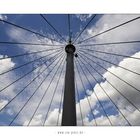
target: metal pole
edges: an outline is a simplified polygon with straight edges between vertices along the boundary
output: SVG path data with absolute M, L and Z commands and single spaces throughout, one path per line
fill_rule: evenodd
M 75 126 L 77 125 L 76 120 L 76 113 L 75 96 L 75 90 L 74 73 L 74 56 L 75 48 L 71 43 L 69 44 L 65 47 L 65 50 L 67 54 L 66 62 L 67 60 L 66 67 L 65 81 L 64 96 L 63 107 L 62 120 L 62 124 L 60 125 L 65 126 Z

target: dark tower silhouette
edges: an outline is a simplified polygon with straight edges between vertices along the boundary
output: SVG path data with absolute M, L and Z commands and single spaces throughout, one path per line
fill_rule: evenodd
M 62 120 L 62 126 L 74 126 L 78 125 L 76 123 L 76 113 L 75 96 L 75 90 L 74 73 L 74 53 L 76 49 L 74 48 L 76 47 L 71 44 L 71 40 L 68 45 L 65 48 L 65 50 L 67 54 L 66 63 L 67 61 L 66 66 L 65 82 L 64 95 L 63 107 Z

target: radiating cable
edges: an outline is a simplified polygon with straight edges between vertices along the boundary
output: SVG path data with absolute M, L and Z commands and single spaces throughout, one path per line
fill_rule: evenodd
M 64 42 L 67 42 L 65 39 L 58 31 L 47 19 L 48 18 L 44 18 L 46 17 L 42 14 L 40 14 L 40 15 L 49 26 L 57 33 Z
M 15 58 L 28 55 L 41 53 L 51 51 L 56 50 L 56 51 L 61 49 L 63 48 L 57 48 L 53 49 L 48 49 L 37 51 L 32 52 L 28 52 L 21 54 L 11 56 L 7 56 L 2 58 L 0 58 L 0 60 L 11 58 Z
M 10 25 L 21 29 L 29 32 L 44 38 L 46 38 L 52 41 L 54 41 L 60 43 L 62 43 L 54 39 L 50 38 L 49 37 L 38 32 L 36 32 L 27 28 L 23 27 L 11 22 L 7 21 L 3 19 L 0 19 L 0 21 Z
M 69 38 L 69 42 L 71 42 L 71 25 L 70 18 L 70 14 L 68 14 L 68 28 Z
M 92 76 L 94 75 L 88 70 L 86 66 L 85 67 L 88 71 L 95 81 L 100 87 L 105 94 L 109 99 L 111 101 L 112 105 L 114 105 L 117 110 L 123 117 L 128 124 L 130 127 L 131 125 L 131 123 L 129 121 L 122 112 L 119 108 L 111 98 L 103 87 L 95 77 L 96 76 Z M 86 78 L 87 79 L 88 79 L 88 83 L 89 82 L 91 87 L 93 88 L 93 87 L 89 79 L 88 78 L 85 73 L 84 74 Z M 83 64 L 82 60 L 79 59 L 82 63 Z M 83 71 L 82 67 L 81 68 Z M 78 60 L 77 59 L 77 61 L 78 61 Z M 80 66 L 80 63 L 79 64 Z
M 114 89 L 124 98 L 138 111 L 140 112 L 140 109 L 135 105 L 133 105 L 135 104 L 131 102 L 133 101 L 130 101 L 127 97 L 123 95 L 123 93 L 119 90 L 110 82 L 109 81 L 108 79 L 104 77 L 101 73 L 94 68 L 87 60 L 82 57 L 80 58 L 84 60 L 82 61 L 85 61 L 88 65 L 89 63 L 89 65 L 97 74 L 98 72 L 98 76 L 99 75 L 104 79 L 105 79 L 108 84 L 111 85 L 112 88 Z
M 85 94 L 87 101 L 89 105 L 90 111 L 92 115 L 95 122 L 96 127 L 97 125 L 97 121 L 96 123 L 95 115 L 93 113 L 92 107 L 87 95 L 85 86 L 84 85 L 83 81 L 81 77 L 80 72 L 78 68 L 77 63 L 75 63 L 75 67 L 77 70 L 77 72 L 79 76 L 81 83 L 85 92 Z
M 57 58 L 56 57 L 54 61 L 53 62 L 53 63 L 51 63 L 41 72 L 28 83 L 21 91 L 20 89 L 20 93 L 19 91 L 10 101 L 9 100 L 7 104 L 3 106 L 0 110 L 0 112 L 5 108 L 16 98 L 29 86 L 33 83 L 31 82 L 34 82 L 40 75 L 44 73 L 47 69 L 48 68 L 57 60 Z M 54 68 L 56 65 L 53 67 Z M 59 55 L 58 59 L 59 57 L 60 57 Z
M 89 21 L 85 26 L 83 29 L 77 36 L 74 40 L 73 43 L 74 44 L 82 34 L 87 28 L 92 21 L 93 21 L 96 16 L 96 14 L 94 15 L 92 15 L 91 19 Z
M 84 125 L 84 120 L 83 122 L 84 118 L 83 120 L 82 110 L 80 102 L 80 96 L 77 85 L 77 79 L 75 82 L 75 88 L 77 95 L 78 101 L 80 112 L 82 124 L 83 127 Z
M 22 42 L 14 42 L 4 41 L 0 41 L 0 44 L 15 45 L 20 45 L 33 46 L 61 46 L 61 47 L 65 45 L 58 44 L 54 44 L 40 43 L 36 43 Z M 55 49 L 55 48 L 54 47 L 54 49 Z
M 90 53 L 86 51 L 80 50 L 80 51 L 89 55 L 100 60 L 111 64 L 121 68 L 135 74 L 139 76 L 140 76 L 140 73 L 136 72 L 122 66 L 118 65 L 114 63 L 104 59 L 100 57 L 94 56 L 96 55 L 90 54 Z
M 64 60 L 66 59 L 63 59 L 62 63 L 63 61 L 63 65 L 61 62 L 62 66 L 62 68 L 58 79 L 57 82 L 56 86 L 53 93 L 49 106 L 46 114 L 45 117 L 43 124 L 44 127 L 46 121 L 51 108 L 52 103 L 56 92 L 56 90 L 58 86 L 60 79 L 61 76 L 64 69 L 65 60 L 64 62 Z M 58 71 L 56 71 L 54 75 L 56 75 Z M 59 68 L 60 68 L 60 67 L 59 66 Z M 53 81 L 53 80 L 52 79 L 52 81 Z
M 127 24 L 137 20 L 140 19 L 140 16 L 137 17 L 122 23 L 116 26 L 110 28 L 104 31 L 90 37 L 78 42 L 77 44 L 79 44 L 83 42 L 87 41 L 96 37 L 103 34 L 115 29 Z
M 86 51 L 93 52 L 98 52 L 98 53 L 111 55 L 125 57 L 135 59 L 140 60 L 140 58 L 126 55 L 122 54 L 112 53 L 103 51 L 90 49 L 85 49 L 83 48 L 81 49 Z
M 50 71 L 49 72 L 42 81 L 37 87 L 33 93 L 28 99 L 19 111 L 16 115 L 12 120 L 9 125 L 10 127 L 12 124 L 21 112 L 31 99 L 36 93 L 37 91 L 42 85 L 45 81 L 46 79 L 54 69 L 53 69 Z M 60 64 L 58 63 L 55 65 L 59 64 L 60 67 L 61 63 Z M 62 58 L 62 57 L 61 56 L 61 58 Z M 61 62 L 62 62 L 62 61 L 61 60 Z
M 132 88 L 139 92 L 140 94 L 140 90 L 138 89 L 134 86 L 129 83 L 118 76 L 114 73 L 107 69 L 103 66 L 99 64 L 93 60 L 82 53 L 81 57 L 82 56 L 84 56 L 90 60 L 94 63 L 102 68 L 108 72 L 112 75 L 119 79 L 119 80 L 124 82 L 124 83 L 128 85 Z
M 10 69 L 1 73 L 0 74 L 1 75 L 5 74 L 9 72 L 20 68 L 27 65 L 39 60 L 40 60 L 48 56 L 48 54 L 46 55 L 41 57 L 28 62 L 16 67 Z M 50 54 L 49 53 L 49 55 L 50 55 Z
M 38 67 L 36 67 L 34 68 L 28 72 L 17 79 L 6 86 L 1 89 L 0 88 L 0 92 L 1 92 L 9 87 L 15 83 L 22 79 L 29 74 L 37 69 Z M 41 66 L 47 62 L 45 61 L 46 62 L 43 62 L 40 66 L 39 64 L 39 68 Z M 57 57 L 59 53 L 60 54 L 62 53 L 60 52 L 58 53 L 57 53 L 55 57 Z M 47 60 L 47 61 L 52 59 L 52 56 L 51 58 Z M 54 58 L 54 57 L 53 56 L 53 58 Z
M 88 44 L 77 44 L 77 46 L 98 46 L 111 45 L 116 45 L 127 44 L 131 44 L 140 43 L 140 40 L 133 40 L 129 41 L 125 41 L 113 42 L 102 43 Z
M 97 95 L 98 94 L 94 91 L 95 94 L 94 94 L 100 105 L 105 115 L 109 122 L 111 126 L 113 125 L 105 109 L 104 108 L 104 107 L 99 98 Z M 82 71 L 85 77 L 85 74 L 79 63 L 78 63 Z M 78 60 L 76 61 L 78 62 Z M 88 79 L 87 80 L 88 82 Z
M 63 102 L 64 93 L 65 81 L 65 77 L 62 79 L 64 79 L 63 82 L 62 92 L 60 101 L 58 114 L 57 121 L 57 127 L 59 124 L 59 120 L 61 112 L 61 110 Z M 66 69 L 66 68 L 65 67 L 65 69 Z
M 31 118 L 28 123 L 27 126 L 29 126 L 35 115 L 42 102 L 46 95 L 48 90 L 51 85 L 53 80 L 56 75 L 55 73 L 52 78 L 50 79 L 52 79 L 46 89 L 38 104 L 32 116 L 31 117 Z

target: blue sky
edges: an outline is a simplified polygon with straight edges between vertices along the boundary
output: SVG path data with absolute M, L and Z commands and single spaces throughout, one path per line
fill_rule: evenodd
M 90 90 L 90 94 L 88 97 L 91 102 L 93 112 L 99 125 L 110 125 L 102 108 L 95 96 L 95 91 L 112 122 L 113 125 L 128 125 L 120 113 L 114 106 L 91 76 L 85 67 L 89 68 L 98 81 L 105 89 L 115 103 L 132 124 L 133 125 L 140 125 L 139 118 L 139 112 L 129 103 L 113 89 L 107 84 L 106 80 L 101 78 L 88 64 L 84 65 L 81 64 L 87 76 L 92 84 L 92 89 L 81 70 L 80 70 L 87 94 Z M 0 18 L 43 34 L 60 42 L 59 36 L 55 32 L 42 18 L 39 14 L 30 15 L 30 14 L 12 14 L 8 15 L 0 15 Z M 140 34 L 139 28 L 140 20 L 139 20 L 114 30 L 82 44 L 106 43 L 109 42 L 126 41 L 139 40 Z M 121 23 L 139 16 L 140 15 L 104 15 L 98 14 L 94 20 L 90 24 L 87 29 L 83 32 L 78 41 L 82 40 Z M 0 22 L 0 41 L 22 42 L 54 44 L 54 49 L 58 43 L 48 40 L 25 31 L 2 22 Z M 36 80 L 14 100 L 6 107 L 6 109 L 0 112 L 0 125 L 8 125 L 24 104 L 45 76 L 45 73 Z M 12 125 L 27 125 L 41 98 L 50 80 L 55 72 L 56 68 L 55 68 L 41 87 L 25 108 L 21 112 Z M 113 77 L 107 72 L 100 67 L 85 58 L 90 64 L 106 78 L 110 80 L 119 90 L 139 108 L 140 107 L 139 100 L 140 99 L 137 91 Z M 88 105 L 84 90 L 80 81 L 77 71 L 75 66 L 75 73 L 78 86 L 78 90 L 80 94 L 80 98 L 76 103 L 78 125 L 81 125 L 81 120 L 78 105 L 80 103 L 82 107 L 83 119 L 85 125 L 90 125 L 95 121 Z M 139 44 L 135 43 L 135 44 L 92 46 L 86 47 L 89 49 L 99 50 L 132 56 L 140 57 L 139 50 L 140 52 Z M 37 70 L 16 83 L 0 93 L 0 106 L 4 105 L 11 99 L 41 71 Z M 16 45 L 0 44 L 0 57 L 22 54 L 28 52 L 39 51 L 48 48 L 52 48 L 49 46 L 36 46 Z M 32 121 L 31 125 L 41 125 L 48 107 L 59 75 L 62 67 L 61 65 L 56 77 L 52 82 L 53 83 L 50 87 L 46 95 L 36 113 Z M 18 66 L 38 58 L 46 54 L 52 53 L 53 51 L 46 52 L 22 57 L 0 60 L 1 67 L 0 72 L 2 72 Z M 47 19 L 59 32 L 68 41 L 68 19 L 67 14 L 47 14 L 44 15 Z M 89 53 L 105 59 L 118 65 L 123 66 L 137 72 L 140 72 L 139 65 L 139 61 L 137 60 L 109 55 L 89 52 Z M 65 69 L 64 69 L 58 86 L 56 95 L 54 99 L 48 116 L 46 121 L 46 125 L 56 125 L 56 116 L 58 116 L 58 111 L 63 84 Z M 113 72 L 131 83 L 139 89 L 138 81 L 139 77 L 127 71 L 125 71 L 119 68 L 95 58 L 84 53 L 89 57 Z M 36 63 L 27 65 L 27 66 L 10 72 L 0 76 L 1 83 L 0 87 L 1 89 L 15 80 L 28 72 L 38 65 L 40 61 Z M 91 18 L 91 14 L 73 15 L 71 15 L 71 25 L 72 39 L 76 37 L 85 26 Z M 48 73 L 51 69 L 58 62 L 55 62 L 47 71 Z M 77 54 L 81 50 L 77 44 Z M 49 55 L 48 57 L 43 59 L 44 60 L 51 58 Z M 44 64 L 42 68 L 46 68 Z M 79 57 L 76 59 L 80 59 L 80 55 Z M 122 101 L 123 105 L 120 105 Z M 61 116 L 62 110 L 60 116 L 60 120 Z M 59 121 L 60 125 L 61 120 Z

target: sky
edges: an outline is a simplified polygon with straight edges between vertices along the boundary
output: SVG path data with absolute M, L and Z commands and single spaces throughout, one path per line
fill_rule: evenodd
M 88 44 L 105 43 L 114 42 L 139 40 L 140 36 L 139 26 L 140 24 L 140 19 L 134 21 L 95 38 L 84 42 L 80 44 L 76 44 L 78 42 L 95 35 L 110 28 L 132 19 L 139 16 L 135 14 L 128 15 L 126 14 L 97 14 L 96 16 L 75 43 L 76 52 L 79 58 L 75 58 L 75 82 L 77 86 L 78 92 L 76 92 L 76 102 L 77 126 L 86 125 L 86 126 L 101 125 L 123 125 L 129 125 L 128 122 L 132 125 L 140 125 L 140 113 L 138 109 L 140 108 L 140 96 L 139 75 L 123 69 L 117 66 L 123 67 L 140 74 L 140 60 L 118 56 L 83 50 L 81 48 L 90 49 L 112 53 L 122 54 L 128 56 L 140 58 L 140 52 L 139 43 L 127 44 L 104 45 L 98 46 L 94 45 L 86 46 Z M 38 125 L 55 126 L 58 124 L 61 125 L 62 110 L 61 97 L 63 97 L 65 70 L 65 59 L 66 55 L 64 49 L 66 43 L 60 37 L 43 19 L 39 14 L 30 15 L 30 14 L 11 14 L 7 15 L 0 15 L 0 19 L 14 23 L 40 33 L 56 40 L 57 42 L 51 40 L 34 34 L 19 28 L 12 26 L 0 21 L 0 41 L 36 43 L 42 43 L 51 44 L 54 46 L 44 45 L 18 45 L 0 44 L 0 58 L 4 58 L 8 56 L 13 56 L 19 54 L 27 53 L 49 49 L 53 49 L 53 50 L 45 52 L 22 56 L 14 58 L 0 59 L 0 73 L 4 72 L 44 56 L 47 55 L 47 57 L 19 68 L 0 75 L 0 109 L 1 109 L 20 92 L 22 92 L 0 112 L 0 125 L 9 125 L 14 118 L 14 120 L 11 125 L 30 125 Z M 69 40 L 68 19 L 67 14 L 48 14 L 44 15 L 47 19 L 67 41 Z M 91 19 L 94 14 L 72 14 L 70 17 L 72 42 Z M 32 82 L 25 90 L 21 91 L 35 77 L 46 68 L 48 67 L 44 73 L 43 73 Z M 60 51 L 55 48 L 62 46 L 63 59 L 59 56 Z M 36 68 L 33 72 L 21 79 L 19 79 L 21 77 L 33 69 Z M 109 72 L 113 73 L 125 81 L 128 81 L 126 83 L 115 77 Z M 101 58 L 116 64 L 117 65 L 113 65 L 104 61 L 97 59 Z M 18 79 L 18 80 L 18 81 L 8 87 L 8 85 Z M 49 106 L 54 93 L 55 93 L 51 106 Z M 44 79 L 43 85 L 42 83 L 36 92 L 36 88 L 37 88 Z M 42 64 L 41 69 L 36 67 Z M 111 86 L 108 82 L 109 81 L 116 89 Z M 55 79 L 51 80 L 56 73 Z M 55 62 L 54 60 L 55 55 L 57 59 Z M 83 80 L 84 88 L 82 84 L 81 79 Z M 49 68 L 48 66 L 51 62 L 52 64 Z M 58 70 L 57 69 L 60 63 L 61 64 Z M 97 73 L 98 71 L 102 76 L 102 77 Z M 44 94 L 45 95 L 42 101 L 41 100 Z M 40 106 L 38 107 L 39 102 L 41 102 Z M 103 66 L 104 68 L 100 67 L 99 65 Z M 46 74 L 48 76 L 45 80 Z M 94 60 L 97 64 L 93 63 Z M 95 79 L 91 76 L 94 75 Z M 61 105 L 61 109 L 59 110 L 60 105 Z M 57 120 L 59 115 L 59 121 Z M 80 105 L 81 107 L 81 113 L 80 110 Z M 45 93 L 48 86 L 46 94 Z

